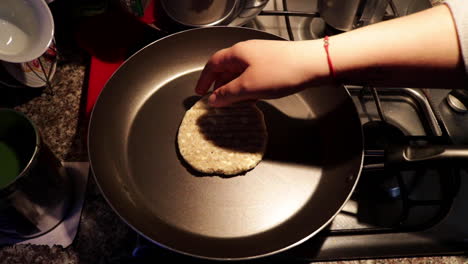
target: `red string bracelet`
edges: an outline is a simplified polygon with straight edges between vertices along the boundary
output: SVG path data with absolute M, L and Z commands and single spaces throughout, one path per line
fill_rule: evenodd
M 324 48 L 326 52 L 328 64 L 331 75 L 335 80 L 336 78 L 335 70 L 334 68 L 329 51 L 329 38 L 330 37 L 326 36 L 324 38 Z

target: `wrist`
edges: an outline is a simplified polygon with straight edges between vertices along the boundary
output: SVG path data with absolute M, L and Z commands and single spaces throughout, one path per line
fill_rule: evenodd
M 332 52 L 333 48 L 329 47 L 329 57 L 327 55 L 326 49 L 324 47 L 324 39 L 316 39 L 318 40 L 303 41 L 304 51 L 306 64 L 304 69 L 306 69 L 306 75 L 309 76 L 309 81 L 314 84 L 326 84 L 335 82 L 336 77 L 332 72 L 328 58 L 333 62 L 333 56 Z M 335 70 L 335 74 L 336 76 L 336 68 Z M 329 44 L 332 45 L 332 43 Z

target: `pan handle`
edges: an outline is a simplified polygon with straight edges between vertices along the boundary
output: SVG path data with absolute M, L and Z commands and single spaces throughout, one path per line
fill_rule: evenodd
M 407 145 L 405 146 L 393 146 L 388 148 L 385 155 L 385 166 L 387 167 L 403 169 L 405 168 L 428 167 L 455 166 L 460 166 L 460 167 L 468 165 L 468 146 L 435 145 L 425 146 L 415 146 Z

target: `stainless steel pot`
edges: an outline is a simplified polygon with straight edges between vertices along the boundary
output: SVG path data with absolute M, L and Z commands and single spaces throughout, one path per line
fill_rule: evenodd
M 257 16 L 268 2 L 268 0 L 160 0 L 162 8 L 171 19 L 180 24 L 185 26 L 192 27 L 221 26 L 221 25 L 238 26 L 244 25 L 246 23 Z
M 342 0 L 318 0 L 318 9 L 321 16 L 327 24 L 336 29 L 343 31 L 348 31 L 358 27 L 360 27 L 379 22 L 383 20 L 386 12 L 390 8 L 395 16 L 402 16 L 423 10 L 431 7 L 430 1 L 424 0 Z
M 348 31 L 356 27 L 374 23 L 381 21 L 388 5 L 388 0 L 345 0 L 347 1 L 339 0 L 320 0 L 318 3 L 319 12 L 327 24 L 339 30 Z
M 1 181 L 0 190 L 0 232 L 11 237 L 30 238 L 44 234 L 60 223 L 66 214 L 71 200 L 71 182 L 67 176 L 64 168 L 59 161 L 42 141 L 38 130 L 35 126 L 25 115 L 13 110 L 0 108 L 0 177 Z

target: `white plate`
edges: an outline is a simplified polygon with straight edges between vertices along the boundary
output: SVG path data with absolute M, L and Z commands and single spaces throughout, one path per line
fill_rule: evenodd
M 22 63 L 16 63 L 2 62 L 2 64 L 8 73 L 21 83 L 29 87 L 42 87 L 47 85 L 47 76 L 50 83 L 54 76 L 56 70 L 57 58 L 57 54 L 55 46 L 54 41 L 52 43 L 43 55 L 40 57 L 31 61 Z
M 0 0 L 0 60 L 16 63 L 26 62 L 36 58 L 43 54 L 52 41 L 54 34 L 54 23 L 52 15 L 47 3 L 43 0 Z

